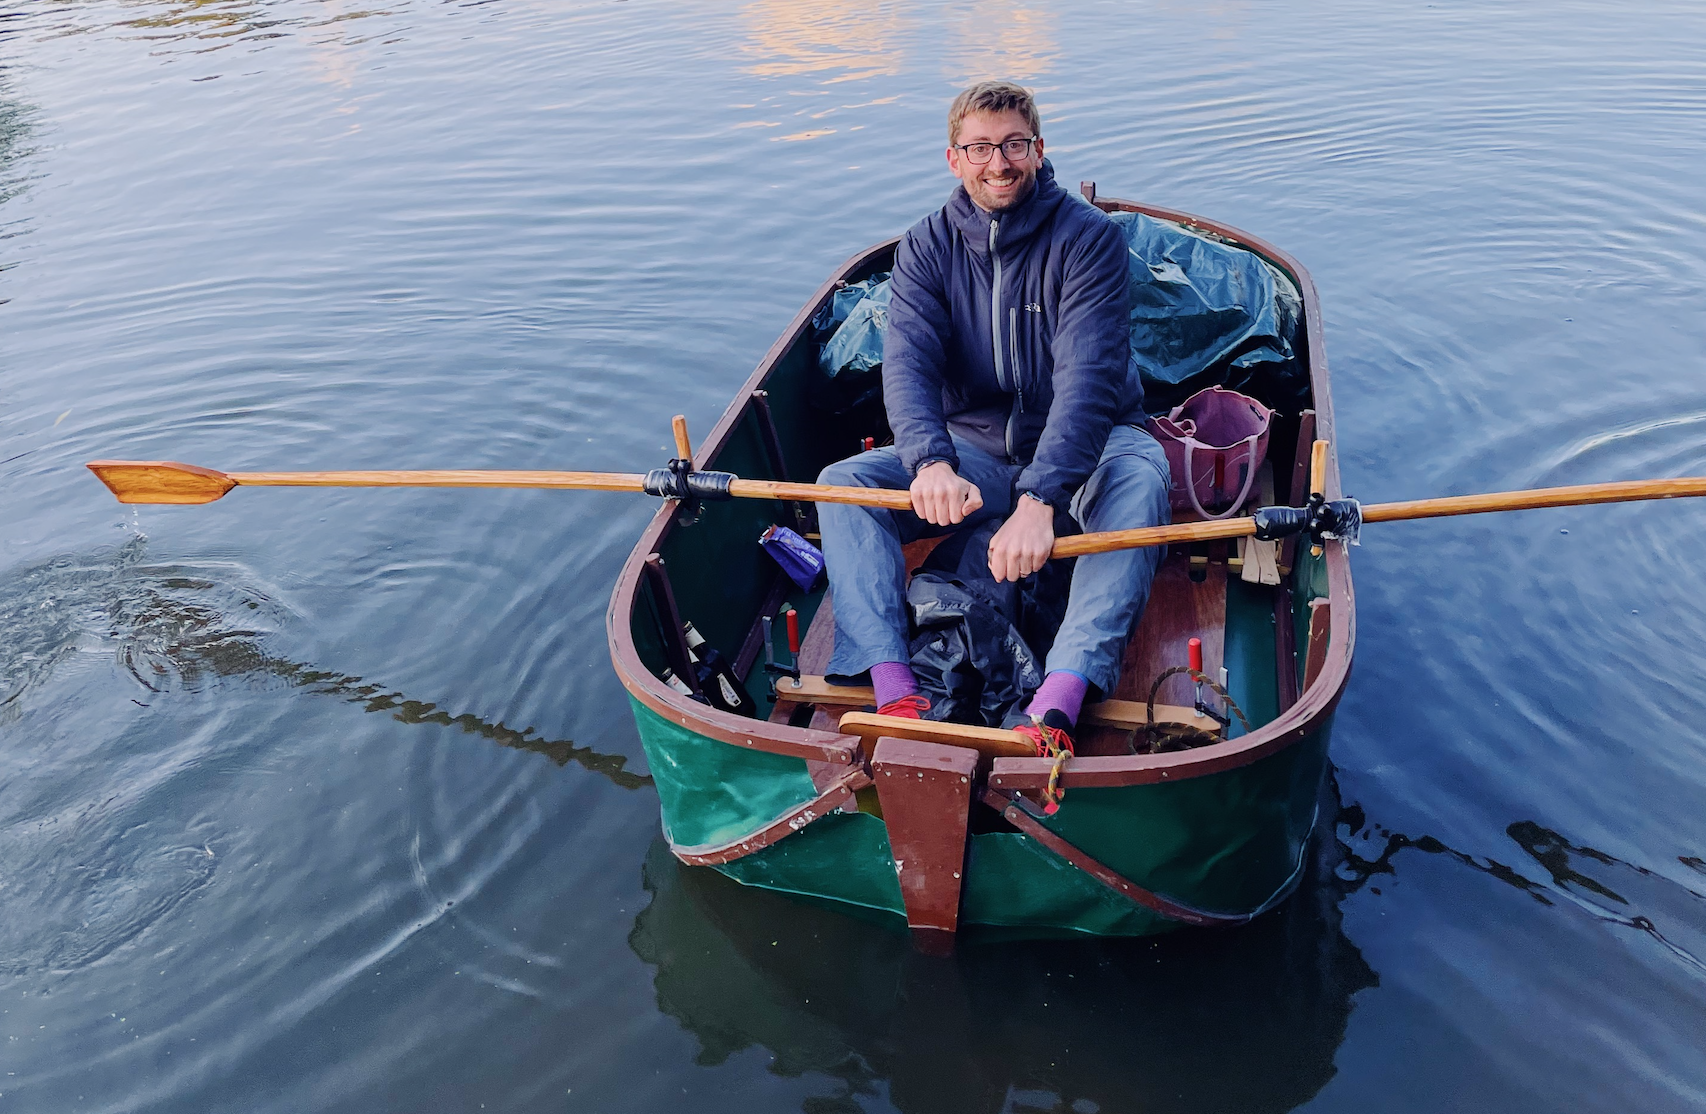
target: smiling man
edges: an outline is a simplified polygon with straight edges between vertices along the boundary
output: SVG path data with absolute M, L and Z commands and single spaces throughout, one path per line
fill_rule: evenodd
M 996 580 L 1018 580 L 1039 570 L 1053 547 L 1056 510 L 1092 531 L 1140 527 L 1168 521 L 1167 466 L 1162 447 L 1143 429 L 1142 386 L 1129 354 L 1126 246 L 1119 228 L 1100 211 L 1071 197 L 1055 183 L 1032 95 L 1010 82 L 982 82 L 962 92 L 950 106 L 947 164 L 960 183 L 946 205 L 908 230 L 897 250 L 883 361 L 884 398 L 895 444 L 832 465 L 822 473 L 822 483 L 911 489 L 912 513 L 823 504 L 819 516 L 834 601 L 836 636 L 829 672 L 840 677 L 869 673 L 883 714 L 919 717 L 930 713 L 908 664 L 904 542 L 1001 519 L 989 546 L 989 567 Z M 1043 750 L 1069 746 L 1086 690 L 1113 691 L 1125 643 L 1147 600 L 1161 551 L 1149 548 L 1082 557 L 1073 572 L 1067 612 L 1047 660 L 1045 679 L 1024 710 L 1031 722 L 1019 728 Z

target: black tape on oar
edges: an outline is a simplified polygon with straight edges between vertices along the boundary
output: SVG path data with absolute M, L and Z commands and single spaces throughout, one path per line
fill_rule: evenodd
M 733 473 L 717 471 L 693 471 L 689 460 L 678 458 L 670 460 L 668 467 L 650 470 L 643 479 L 643 489 L 647 494 L 678 500 L 677 520 L 682 525 L 690 525 L 698 519 L 703 501 L 725 501 L 732 498 L 730 487 L 736 477 Z
M 643 487 L 646 494 L 685 501 L 723 501 L 732 498 L 730 487 L 736 476 L 730 472 L 677 470 L 673 466 L 684 462 L 673 460 L 672 467 L 649 470 L 644 479 Z
M 1350 544 L 1357 544 L 1362 518 L 1360 503 L 1353 499 L 1326 501 L 1320 495 L 1313 495 L 1306 507 L 1270 507 L 1258 509 L 1253 516 L 1255 524 L 1254 538 L 1269 541 L 1305 534 L 1318 543 L 1323 540 L 1340 540 Z

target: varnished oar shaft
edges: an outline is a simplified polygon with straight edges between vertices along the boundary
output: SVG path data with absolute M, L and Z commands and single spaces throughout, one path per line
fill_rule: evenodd
M 239 486 L 319 486 L 364 487 L 391 486 L 564 488 L 613 491 L 644 491 L 642 474 L 539 471 L 418 470 L 385 472 L 340 471 L 336 472 L 235 472 L 225 474 Z M 736 498 L 790 500 L 852 504 L 904 510 L 912 507 L 907 491 L 786 482 L 736 479 L 730 483 L 729 493 Z
M 224 473 L 238 486 L 348 487 L 493 487 L 544 488 L 642 492 L 644 476 L 639 474 L 588 472 L 485 470 L 404 470 L 396 471 L 248 472 Z
M 1362 522 L 1397 521 L 1516 510 L 1706 496 L 1706 476 L 1671 479 L 1627 481 L 1393 502 L 1363 506 Z
M 735 479 L 730 485 L 730 495 L 741 498 L 771 499 L 857 505 L 896 510 L 911 510 L 910 493 L 902 490 L 826 485 L 792 482 Z
M 1399 521 L 1494 512 L 1691 497 L 1706 497 L 1706 476 L 1659 480 L 1624 481 L 1365 505 L 1360 509 L 1363 523 Z M 1077 535 L 1057 541 L 1051 556 L 1060 558 L 1132 548 L 1252 535 L 1256 527 L 1253 518 L 1233 519 Z

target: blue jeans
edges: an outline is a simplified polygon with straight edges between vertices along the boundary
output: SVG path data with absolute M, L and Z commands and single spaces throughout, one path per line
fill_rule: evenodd
M 1013 509 L 1014 485 L 1021 468 L 991 455 L 958 436 L 953 436 L 961 477 L 978 486 L 985 505 L 957 527 L 936 527 L 910 512 L 820 503 L 818 513 L 834 606 L 835 640 L 828 674 L 855 677 L 881 661 L 909 661 L 903 544 L 1008 517 Z M 1078 557 L 1072 578 L 1066 615 L 1046 662 L 1046 671 L 1069 670 L 1083 675 L 1105 695 L 1116 688 L 1124 648 L 1146 604 L 1163 549 L 1152 547 Z M 1169 523 L 1168 467 L 1163 449 L 1149 433 L 1136 426 L 1115 425 L 1095 471 L 1073 499 L 1068 511 L 1086 531 L 1095 532 Z M 905 490 L 912 480 L 894 448 L 881 448 L 835 463 L 822 471 L 819 483 Z

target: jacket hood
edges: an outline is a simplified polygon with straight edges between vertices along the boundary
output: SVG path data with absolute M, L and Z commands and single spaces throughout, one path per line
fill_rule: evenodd
M 1050 219 L 1060 204 L 1069 199 L 1066 193 L 1057 183 L 1051 162 L 1045 158 L 1037 173 L 1034 190 L 1027 199 L 1011 209 L 995 214 L 984 211 L 971 200 L 963 184 L 956 188 L 945 208 L 949 221 L 964 236 L 968 249 L 981 256 L 987 254 L 990 222 L 998 218 L 1001 222 L 1000 241 L 1003 246 L 1018 243 L 1027 238 Z

